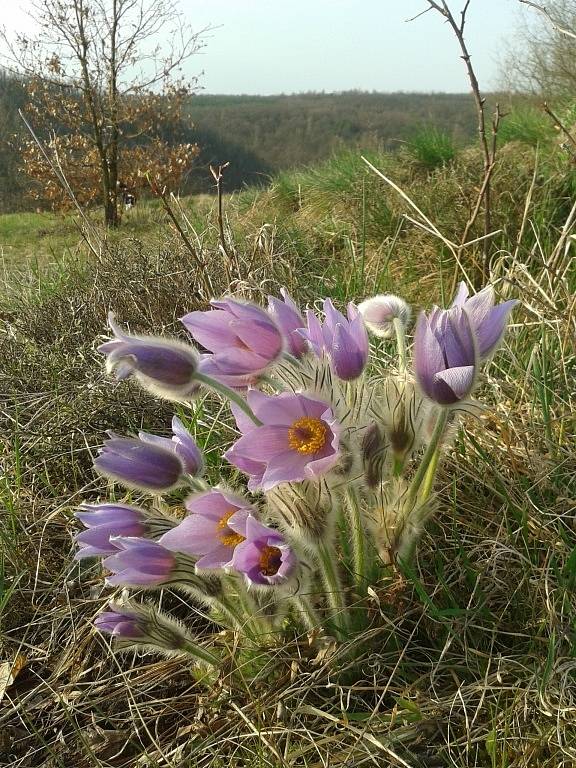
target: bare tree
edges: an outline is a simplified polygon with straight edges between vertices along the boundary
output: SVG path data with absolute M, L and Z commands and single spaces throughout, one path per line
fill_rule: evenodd
M 190 145 L 173 146 L 161 137 L 167 125 L 178 123 L 193 82 L 182 79 L 182 65 L 199 50 L 202 32 L 193 32 L 183 17 L 176 0 L 35 0 L 30 15 L 38 31 L 32 36 L 22 32 L 11 38 L 4 29 L 2 36 L 5 45 L 4 65 L 26 78 L 29 101 L 26 114 L 34 127 L 45 135 L 52 130 L 49 146 L 59 166 L 74 176 L 90 190 L 86 202 L 98 196 L 103 203 L 106 225 L 116 226 L 119 220 L 118 209 L 119 183 L 134 175 L 136 162 L 149 175 L 161 175 L 161 166 L 180 172 L 196 150 Z M 30 140 L 25 151 L 26 170 L 38 178 L 47 173 L 46 164 L 36 144 Z
M 505 86 L 511 89 L 531 93 L 548 98 L 568 96 L 573 97 L 576 92 L 576 3 L 572 0 L 547 0 L 543 3 L 535 2 L 531 0 L 519 0 L 519 4 L 525 6 L 527 11 L 523 22 L 519 27 L 516 39 L 504 57 L 502 67 L 502 76 Z

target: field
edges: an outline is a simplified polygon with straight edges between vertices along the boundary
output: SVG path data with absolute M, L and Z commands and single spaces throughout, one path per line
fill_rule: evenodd
M 224 683 L 202 690 L 186 665 L 147 654 L 115 655 L 91 623 L 112 592 L 102 589 L 98 565 L 73 562 L 74 509 L 81 499 L 106 494 L 106 483 L 94 476 L 90 464 L 106 432 L 165 431 L 172 411 L 133 386 L 116 386 L 104 374 L 95 343 L 104 336 L 108 309 L 137 331 L 179 333 L 177 318 L 208 303 L 199 257 L 218 296 L 230 290 L 256 300 L 285 284 L 302 305 L 330 295 L 338 305 L 388 291 L 404 296 L 416 311 L 437 301 L 447 305 L 460 278 L 476 282 L 484 258 L 481 223 L 476 223 L 456 261 L 453 253 L 469 218 L 482 175 L 482 158 L 476 148 L 459 148 L 431 132 L 400 152 L 373 151 L 367 159 L 396 185 L 389 186 L 352 150 L 338 153 L 321 164 L 276 174 L 267 188 L 237 192 L 225 199 L 226 258 L 220 244 L 213 198 L 185 198 L 173 207 L 186 242 L 157 205 L 143 203 L 111 238 L 92 223 L 89 251 L 71 215 L 63 219 L 47 214 L 14 214 L 0 218 L 3 273 L 0 300 L 2 479 L 0 587 L 0 764 L 13 768 L 153 767 L 333 768 L 370 765 L 421 768 L 568 768 L 576 763 L 576 455 L 574 449 L 576 390 L 574 224 L 575 165 L 558 144 L 520 120 L 501 148 L 493 182 L 493 231 L 488 240 L 490 278 L 500 297 L 520 299 L 506 343 L 486 371 L 480 392 L 487 409 L 467 415 L 442 465 L 439 478 L 440 511 L 428 528 L 412 571 L 374 588 L 373 627 L 355 642 L 363 650 L 348 656 L 345 648 L 311 657 L 302 643 L 277 649 L 280 673 L 272 688 L 264 679 L 231 697 Z M 218 474 L 216 423 L 223 418 L 216 400 L 205 400 L 195 426 L 213 476 Z M 185 598 L 167 589 L 164 599 L 181 618 L 192 611 Z

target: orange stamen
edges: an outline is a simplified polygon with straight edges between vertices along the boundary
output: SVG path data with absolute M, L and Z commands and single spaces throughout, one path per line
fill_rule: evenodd
M 281 563 L 281 551 L 279 548 L 272 546 L 265 546 L 262 550 L 260 556 L 260 560 L 259 562 L 261 571 L 264 575 L 271 576 L 275 575 L 279 570 Z
M 315 454 L 324 448 L 328 439 L 327 430 L 327 425 L 320 418 L 306 417 L 302 417 L 293 422 L 288 431 L 288 440 L 290 448 L 300 453 L 307 455 Z
M 228 526 L 228 520 L 236 513 L 237 509 L 231 509 L 222 516 L 217 525 L 218 530 L 223 532 L 218 535 L 219 540 L 226 546 L 234 547 L 244 541 L 246 537 L 231 530 Z

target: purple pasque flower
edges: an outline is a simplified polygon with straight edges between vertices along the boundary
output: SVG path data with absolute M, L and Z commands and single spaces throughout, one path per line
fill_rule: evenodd
M 449 310 L 433 309 L 428 318 L 423 311 L 419 316 L 416 328 L 414 347 L 414 366 L 416 378 L 425 395 L 440 405 L 450 406 L 466 398 L 471 392 L 475 383 L 479 360 L 477 344 L 468 315 L 463 307 L 457 306 Z
M 106 611 L 97 616 L 94 622 L 95 626 L 99 631 L 112 635 L 118 647 L 124 648 L 134 645 L 147 645 L 170 652 L 180 652 L 195 642 L 181 625 L 170 617 L 157 611 L 151 605 L 125 603 L 121 604 L 111 603 Z
M 168 449 L 161 445 L 135 438 L 125 438 L 113 435 L 103 445 L 98 456 L 94 462 L 94 467 L 101 475 L 118 481 L 128 487 L 155 493 L 162 493 L 186 483 L 186 469 L 183 461 L 173 448 Z
M 375 296 L 365 300 L 358 305 L 358 310 L 362 315 L 367 327 L 373 334 L 382 338 L 390 339 L 395 336 L 394 320 L 397 319 L 401 322 L 403 326 L 407 326 L 411 313 L 410 306 L 401 298 L 392 294 L 384 294 Z
M 140 585 L 158 585 L 170 582 L 174 572 L 179 565 L 176 555 L 157 542 L 147 539 L 135 537 L 117 537 L 112 540 L 117 552 L 103 560 L 103 566 L 114 574 L 106 579 L 108 584 L 113 585 L 133 586 Z
M 465 310 L 470 320 L 471 325 L 477 340 L 479 357 L 483 360 L 489 357 L 498 347 L 504 335 L 509 315 L 514 306 L 518 303 L 517 300 L 509 300 L 495 306 L 495 294 L 492 286 L 487 286 L 472 297 L 468 297 L 468 289 L 465 283 L 461 281 L 451 308 L 461 307 Z
M 213 309 L 208 311 L 194 311 L 180 319 L 196 341 L 213 354 L 203 358 L 201 364 L 201 372 L 229 386 L 236 387 L 244 387 L 251 382 L 282 354 L 284 342 L 280 329 L 270 315 L 263 309 L 253 304 L 230 298 L 211 302 Z
M 268 296 L 268 313 L 274 318 L 284 337 L 287 351 L 295 357 L 299 359 L 304 355 L 307 349 L 306 341 L 298 331 L 305 328 L 306 324 L 302 315 L 298 307 L 286 289 L 281 287 L 280 291 L 282 300 L 272 296 Z
M 258 427 L 232 403 L 232 409 L 242 436 L 225 454 L 226 460 L 251 476 L 247 485 L 251 491 L 259 487 L 266 491 L 281 483 L 317 478 L 327 473 L 338 461 L 340 427 L 329 405 L 323 401 L 303 394 L 282 393 L 277 395 L 267 395 L 256 390 L 248 390 L 247 401 L 251 409 L 262 424 Z
M 142 624 L 142 616 L 136 612 L 114 606 L 110 606 L 111 610 L 101 612 L 94 621 L 94 624 L 100 632 L 107 633 L 119 639 L 132 640 L 140 640 L 144 638 L 146 634 L 145 629 Z
M 109 373 L 114 372 L 119 381 L 134 376 L 143 387 L 160 396 L 175 400 L 189 399 L 197 393 L 200 385 L 193 379 L 199 364 L 199 356 L 196 350 L 191 346 L 176 340 L 150 336 L 129 336 L 115 323 L 113 315 L 109 314 L 109 324 L 114 333 L 114 338 L 98 347 L 98 351 L 107 356 L 106 366 Z
M 316 355 L 320 358 L 324 352 L 329 356 L 334 373 L 341 379 L 348 381 L 359 377 L 365 368 L 368 359 L 369 349 L 368 336 L 363 318 L 358 309 L 351 301 L 347 306 L 347 318 L 336 309 L 330 299 L 325 299 L 323 305 L 325 319 L 322 325 L 312 310 L 306 311 L 307 321 L 307 328 L 299 332 L 308 343 Z
M 160 543 L 168 549 L 186 553 L 195 556 L 201 556 L 196 565 L 199 569 L 221 569 L 230 563 L 235 547 L 246 538 L 246 520 L 253 509 L 245 500 L 224 490 L 212 489 L 190 497 L 186 500 L 185 505 L 190 514 L 178 525 L 160 538 Z
M 280 532 L 264 525 L 257 520 L 253 516 L 249 516 L 246 522 L 246 539 L 235 548 L 231 564 L 232 568 L 246 576 L 246 580 L 251 584 L 268 586 L 281 584 L 291 577 L 298 562 L 295 553 Z
M 75 555 L 75 559 L 112 554 L 118 550 L 110 541 L 110 536 L 141 536 L 146 533 L 146 512 L 138 507 L 120 503 L 104 503 L 100 504 L 82 504 L 74 515 L 88 528 L 75 536 L 75 541 L 81 546 Z
M 167 450 L 175 452 L 182 462 L 186 473 L 194 477 L 201 476 L 204 468 L 204 464 L 202 455 L 193 438 L 180 419 L 175 415 L 172 420 L 172 430 L 173 434 L 172 438 L 163 437 L 144 432 L 139 432 L 139 439 L 144 442 L 162 447 Z

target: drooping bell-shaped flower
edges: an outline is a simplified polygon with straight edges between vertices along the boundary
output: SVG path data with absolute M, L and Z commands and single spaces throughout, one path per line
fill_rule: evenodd
M 134 611 L 120 607 L 110 606 L 111 610 L 101 612 L 94 621 L 94 624 L 100 632 L 106 633 L 123 640 L 143 640 L 146 634 L 146 630 L 141 615 Z
M 101 475 L 120 482 L 128 487 L 155 493 L 163 493 L 187 483 L 187 470 L 184 462 L 174 450 L 155 443 L 134 438 L 125 438 L 114 435 L 104 443 L 99 455 L 94 462 L 94 467 Z
M 182 580 L 184 572 L 189 571 L 190 578 L 194 579 L 194 563 L 188 556 L 174 553 L 155 541 L 136 537 L 116 537 L 112 541 L 117 551 L 103 561 L 103 566 L 114 574 L 107 578 L 107 583 L 113 585 L 133 586 L 138 585 L 146 586 L 159 585 Z
M 233 404 L 232 409 L 242 436 L 225 454 L 225 459 L 250 476 L 248 487 L 252 490 L 260 488 L 266 491 L 281 483 L 308 479 L 313 480 L 329 472 L 339 460 L 339 438 L 340 428 L 331 408 L 327 403 L 303 394 L 282 393 L 278 395 L 267 395 L 256 390 L 250 390 L 247 395 L 248 404 L 262 424 L 257 426 Z
M 465 310 L 458 306 L 449 310 L 433 309 L 429 317 L 423 311 L 419 316 L 415 333 L 414 354 L 414 367 L 417 381 L 425 395 L 440 405 L 449 406 L 463 400 L 469 396 L 475 384 L 479 360 L 476 339 L 468 316 Z
M 517 304 L 517 300 L 509 300 L 495 306 L 495 294 L 492 286 L 487 286 L 472 297 L 468 297 L 468 289 L 465 283 L 461 281 L 451 308 L 461 307 L 465 310 L 468 316 L 477 341 L 479 357 L 483 360 L 491 356 L 496 350 L 504 335 L 511 310 Z
M 406 327 L 410 319 L 411 312 L 410 307 L 403 299 L 392 294 L 383 294 L 365 300 L 359 304 L 358 309 L 362 316 L 367 327 L 373 334 L 382 338 L 390 339 L 395 336 L 394 319 L 398 320 Z
M 144 432 L 139 432 L 139 439 L 144 442 L 159 446 L 175 453 L 182 461 L 186 474 L 195 477 L 201 476 L 204 466 L 203 458 L 199 449 L 191 435 L 182 422 L 176 415 L 172 420 L 172 430 L 173 434 L 172 438 L 163 437 Z
M 355 305 L 351 301 L 348 305 L 346 317 L 336 309 L 330 299 L 325 299 L 323 305 L 325 319 L 322 324 L 311 310 L 306 311 L 307 327 L 299 332 L 308 343 L 317 356 L 321 357 L 324 353 L 328 355 L 334 372 L 339 378 L 348 381 L 358 378 L 362 373 L 368 360 L 369 348 L 368 336 L 362 316 Z
M 250 515 L 246 522 L 246 539 L 235 548 L 232 563 L 232 568 L 244 574 L 249 584 L 264 586 L 278 585 L 287 581 L 294 572 L 297 564 L 297 559 L 293 550 L 279 531 L 264 525 Z
M 231 387 L 243 387 L 254 380 L 272 363 L 281 356 L 284 346 L 283 336 L 275 321 L 265 310 L 253 304 L 230 299 L 210 301 L 213 309 L 208 311 L 194 311 L 184 316 L 181 321 L 196 341 L 213 354 L 202 358 L 201 372 Z
M 288 292 L 285 288 L 280 288 L 282 300 L 272 296 L 268 296 L 268 312 L 274 318 L 284 337 L 287 351 L 295 357 L 299 359 L 305 354 L 307 348 L 306 341 L 297 330 L 305 328 L 306 324 L 302 315 L 298 307 Z
M 94 625 L 100 632 L 111 635 L 117 648 L 124 649 L 134 646 L 144 646 L 154 651 L 159 651 L 169 655 L 186 653 L 200 663 L 215 667 L 220 665 L 220 659 L 212 651 L 200 646 L 183 625 L 170 616 L 155 609 L 152 605 L 126 602 L 121 604 L 111 603 L 106 611 L 101 612 L 94 621 Z
M 230 563 L 235 547 L 246 539 L 246 520 L 253 509 L 244 499 L 229 492 L 217 489 L 213 489 L 190 497 L 184 502 L 189 514 L 181 523 L 161 537 L 160 542 L 165 548 L 201 557 L 196 564 L 198 569 L 221 569 Z
M 108 372 L 113 373 L 121 380 L 134 376 L 140 384 L 154 394 L 174 400 L 182 400 L 191 399 L 197 392 L 200 385 L 193 379 L 199 364 L 199 355 L 193 347 L 177 340 L 148 336 L 132 336 L 125 334 L 115 322 L 112 314 L 109 314 L 109 323 L 115 335 L 113 339 L 99 346 L 97 350 L 107 356 L 106 364 Z
M 75 559 L 112 554 L 118 549 L 110 542 L 110 538 L 120 536 L 140 537 L 145 536 L 158 537 L 172 528 L 176 523 L 168 517 L 157 514 L 153 514 L 137 506 L 119 503 L 101 503 L 97 504 L 81 504 L 75 515 L 87 528 L 75 536 L 75 540 L 79 545 L 79 549 L 75 555 Z

